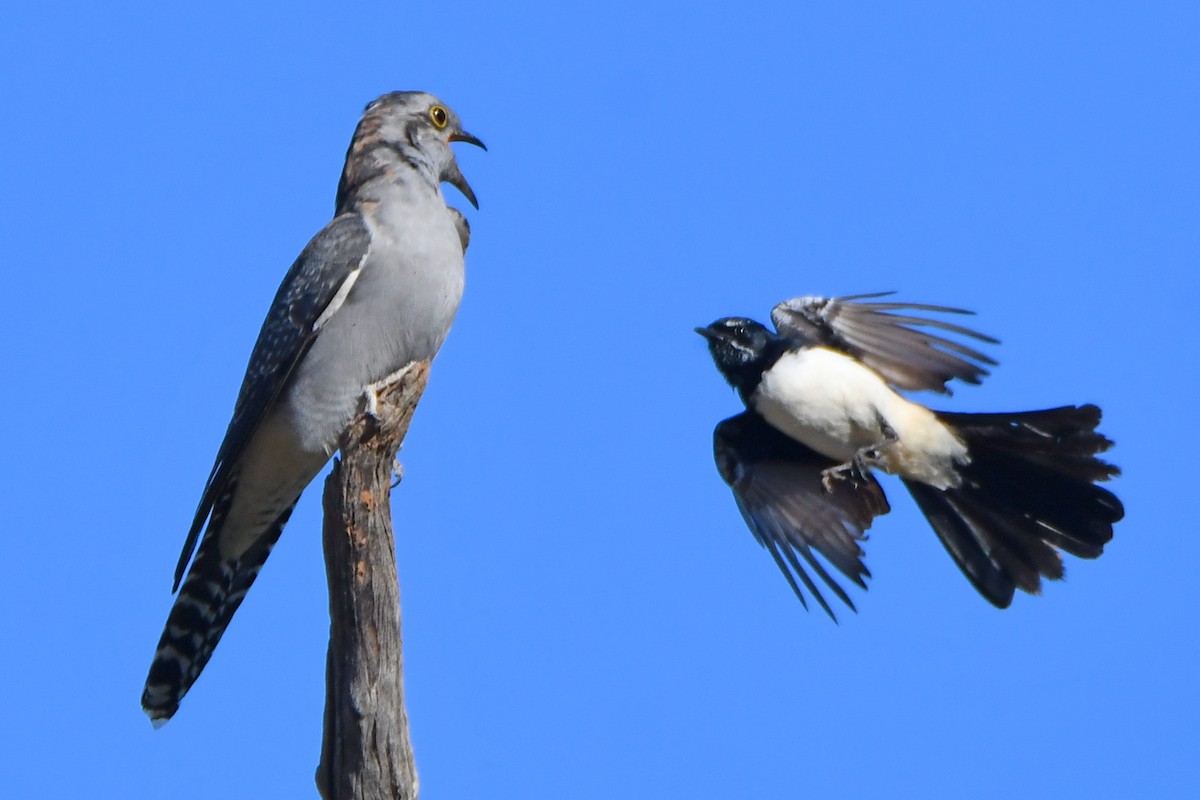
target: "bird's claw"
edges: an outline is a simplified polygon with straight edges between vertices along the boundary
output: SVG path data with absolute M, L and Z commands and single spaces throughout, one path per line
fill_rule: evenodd
M 827 493 L 833 493 L 835 481 L 850 480 L 853 489 L 867 482 L 872 468 L 883 465 L 883 457 L 885 450 L 899 440 L 895 430 L 881 417 L 878 421 L 883 438 L 878 443 L 861 448 L 847 462 L 824 469 L 821 473 L 823 487 Z
M 364 413 L 377 422 L 379 421 L 379 412 L 378 405 L 379 401 L 378 390 L 377 386 L 368 386 L 365 392 L 366 402 Z
M 418 362 L 409 362 L 409 363 L 380 380 L 366 386 L 364 390 L 365 400 L 364 413 L 379 422 L 379 394 L 384 390 L 401 380 L 416 366 Z
M 401 463 L 397 453 L 397 455 L 393 457 L 392 467 L 392 471 L 394 479 L 390 488 L 394 489 L 398 487 L 402 481 L 403 477 L 403 466 Z
M 835 482 L 845 480 L 851 482 L 852 488 L 856 488 L 867 481 L 871 465 L 871 459 L 878 458 L 874 447 L 861 449 L 852 457 L 850 461 L 827 468 L 821 471 L 821 480 L 826 493 L 833 493 Z

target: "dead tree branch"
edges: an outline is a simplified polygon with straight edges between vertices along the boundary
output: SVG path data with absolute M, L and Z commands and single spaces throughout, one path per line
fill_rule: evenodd
M 315 780 L 324 800 L 415 800 L 419 791 L 403 693 L 399 592 L 390 504 L 391 477 L 396 456 L 428 378 L 429 362 L 416 362 L 377 386 L 375 408 L 367 409 L 354 420 L 341 443 L 341 454 L 325 484 L 323 539 L 330 597 L 331 632 L 327 659 L 327 686 L 322 753 Z

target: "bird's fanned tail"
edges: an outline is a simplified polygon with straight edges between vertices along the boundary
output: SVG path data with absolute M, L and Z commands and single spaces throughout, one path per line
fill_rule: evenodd
M 157 727 L 169 720 L 207 663 L 219 641 L 277 541 L 294 507 L 294 501 L 271 525 L 254 545 L 236 559 L 222 559 L 218 541 L 219 525 L 212 525 L 204 537 L 171 610 L 148 675 L 141 702 L 144 710 Z
M 1124 516 L 1123 506 L 1114 494 L 1094 484 L 1120 474 L 1118 468 L 1096 457 L 1113 443 L 1095 430 L 1102 414 L 1094 404 L 1006 414 L 936 413 L 967 445 L 971 460 L 960 468 L 962 485 L 943 490 L 912 480 L 903 481 L 952 557 L 974 586 L 996 607 L 1008 607 L 1017 588 L 1035 594 L 1041 591 L 1041 578 L 1062 579 L 1064 572 L 1059 550 L 1084 558 L 1097 558 L 1113 535 L 1113 525 Z

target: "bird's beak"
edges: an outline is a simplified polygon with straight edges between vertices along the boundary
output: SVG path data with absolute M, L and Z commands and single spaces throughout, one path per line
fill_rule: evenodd
M 459 141 L 468 143 L 487 151 L 486 145 L 478 138 L 464 131 L 458 131 L 450 133 L 447 141 L 454 142 Z
M 461 172 L 456 162 L 453 161 L 446 167 L 441 176 L 442 180 L 456 187 L 477 210 L 479 206 L 475 194 Z
M 473 191 L 458 167 L 453 160 L 442 176 L 442 180 L 447 182 L 456 187 L 477 210 L 478 202 Z M 456 131 L 449 134 L 447 141 L 452 142 L 460 141 L 477 146 L 486 151 L 486 147 L 480 139 L 464 131 Z
M 710 342 L 720 342 L 727 341 L 728 337 L 723 332 L 703 327 L 696 327 L 694 331 L 705 338 Z

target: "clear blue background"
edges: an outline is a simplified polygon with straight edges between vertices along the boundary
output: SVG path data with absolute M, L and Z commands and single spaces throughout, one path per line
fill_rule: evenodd
M 460 162 L 479 195 L 465 301 L 402 454 L 407 476 L 395 497 L 410 709 L 424 798 L 1131 797 L 1186 797 L 1200 792 L 1196 613 L 1197 267 L 1200 262 L 1200 11 L 1186 3 L 513 3 L 189 4 L 22 3 L 0 13 L 0 244 L 4 255 L 3 504 L 3 794 L 16 798 L 312 797 L 320 743 L 327 619 L 318 491 L 309 491 L 205 674 L 166 729 L 153 732 L 137 700 L 169 604 L 172 570 L 267 305 L 291 260 L 329 217 L 344 151 L 362 106 L 385 90 L 419 88 L 439 94 L 492 149 L 460 148 Z M 907 299 L 975 308 L 977 327 L 1003 339 L 994 376 L 939 403 L 954 410 L 1010 410 L 1086 401 L 1102 403 L 1128 515 L 1101 561 L 1070 560 L 1068 580 L 999 613 L 974 594 L 895 481 L 885 482 L 896 510 L 873 528 L 868 562 L 876 577 L 839 626 L 803 610 L 744 526 L 710 459 L 711 427 L 740 408 L 691 328 L 732 313 L 763 317 L 784 297 L 892 289 Z

